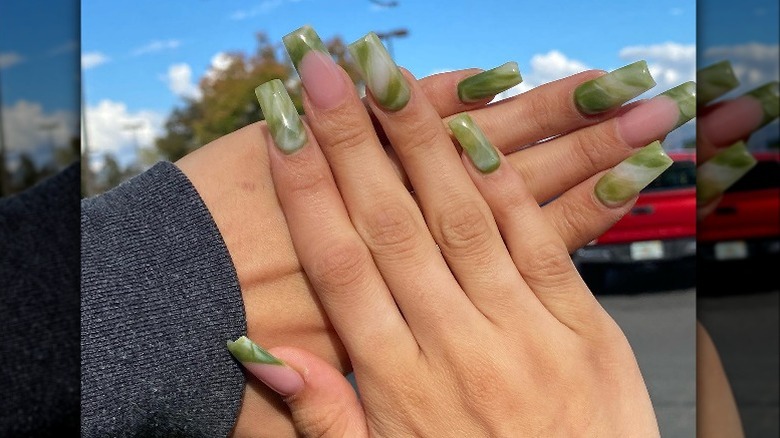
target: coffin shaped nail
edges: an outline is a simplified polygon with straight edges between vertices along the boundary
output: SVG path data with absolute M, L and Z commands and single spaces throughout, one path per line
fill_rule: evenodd
M 375 33 L 371 32 L 365 36 L 349 45 L 348 50 L 368 88 L 380 106 L 389 111 L 396 111 L 402 109 L 410 99 L 410 88 L 397 66 Z
M 750 96 L 760 101 L 763 111 L 763 119 L 761 124 L 757 129 L 771 122 L 780 115 L 780 83 L 775 81 L 759 87 L 746 93 L 746 96 Z
M 272 365 L 285 365 L 282 361 L 272 355 L 267 351 L 253 342 L 245 336 L 241 336 L 235 341 L 227 341 L 227 347 L 231 354 L 239 361 L 243 363 L 258 363 Z
M 749 152 L 746 145 L 742 140 L 732 145 L 697 167 L 697 201 L 704 206 L 721 195 L 756 165 L 757 161 Z
M 492 172 L 498 168 L 500 164 L 500 158 L 494 147 L 486 137 L 482 131 L 474 122 L 468 114 L 463 113 L 450 120 L 448 124 L 454 135 L 471 160 L 475 167 L 483 173 L 488 173 Z
M 266 121 L 276 145 L 283 153 L 290 154 L 300 149 L 307 141 L 306 131 L 294 105 L 281 80 L 275 79 L 256 87 L 255 92 Z
M 733 71 L 731 63 L 727 60 L 725 60 L 701 69 L 697 71 L 698 105 L 705 105 L 723 95 L 738 86 L 739 82 Z
M 227 347 L 230 352 L 247 370 L 273 390 L 284 396 L 288 396 L 298 393 L 304 386 L 303 378 L 296 371 L 244 336 L 242 336 L 235 341 L 227 341 Z
M 522 78 L 519 72 L 518 64 L 515 62 L 508 62 L 502 65 L 467 78 L 459 82 L 457 87 L 459 99 L 465 103 L 475 102 L 489 97 L 493 97 L 499 93 L 508 89 L 522 82 Z
M 678 107 L 679 111 L 679 115 L 677 123 L 672 130 L 677 128 L 695 117 L 696 113 L 697 100 L 696 99 L 696 83 L 692 81 L 687 82 L 672 88 L 660 94 L 659 96 L 665 96 L 674 100 Z
M 605 205 L 609 207 L 616 207 L 622 205 L 639 194 L 640 191 L 661 174 L 674 162 L 664 151 L 658 140 L 640 149 L 630 157 L 620 163 L 604 175 L 597 183 L 595 187 L 595 193 L 598 199 Z
M 579 85 L 575 90 L 574 94 L 576 105 L 583 114 L 597 114 L 617 107 L 648 90 L 657 84 L 650 73 L 646 62 L 642 60 L 617 69 L 602 76 Z
M 284 36 L 282 39 L 289 56 L 296 70 L 300 72 L 299 65 L 303 58 L 308 52 L 313 50 L 321 52 L 330 56 L 326 47 L 318 35 L 311 26 L 306 25 Z

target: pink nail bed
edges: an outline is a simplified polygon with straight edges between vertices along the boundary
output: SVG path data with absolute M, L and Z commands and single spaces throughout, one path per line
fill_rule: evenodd
M 321 109 L 329 109 L 335 107 L 344 99 L 345 91 L 345 84 L 338 65 L 328 55 L 315 50 L 311 50 L 304 56 L 299 65 L 299 73 L 304 87 L 310 99 L 315 106 Z
M 675 100 L 667 96 L 661 95 L 648 100 L 640 104 L 618 118 L 618 128 L 624 140 L 633 147 L 642 147 L 667 135 L 677 124 L 680 110 Z
M 244 362 L 243 366 L 270 388 L 284 397 L 298 393 L 304 386 L 304 382 L 301 376 L 294 370 L 284 365 L 274 365 Z

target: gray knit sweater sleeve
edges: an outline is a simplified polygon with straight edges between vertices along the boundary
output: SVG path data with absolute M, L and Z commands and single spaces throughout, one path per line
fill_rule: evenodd
M 216 437 L 228 435 L 236 420 L 244 383 L 242 372 L 225 347 L 226 341 L 246 333 L 246 323 L 240 290 L 232 261 L 212 217 L 188 179 L 172 163 L 159 163 L 149 170 L 103 195 L 82 201 L 81 334 L 82 374 L 82 434 L 87 437 L 122 436 L 191 436 Z

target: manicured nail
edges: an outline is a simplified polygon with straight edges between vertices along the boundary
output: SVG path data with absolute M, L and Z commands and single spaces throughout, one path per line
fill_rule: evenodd
M 763 109 L 763 119 L 761 124 L 756 129 L 760 128 L 771 122 L 780 115 L 780 83 L 776 81 L 764 85 L 748 92 L 744 95 L 752 97 L 760 101 Z
M 602 177 L 595 186 L 595 194 L 602 203 L 609 207 L 617 207 L 622 205 L 639 194 L 640 191 L 661 174 L 674 162 L 664 151 L 658 140 L 638 150 L 630 157 L 620 163 Z
M 733 71 L 731 63 L 727 60 L 725 60 L 701 69 L 697 71 L 698 103 L 699 106 L 704 105 L 718 98 L 739 85 L 739 81 Z
M 371 32 L 365 36 L 349 45 L 348 49 L 355 62 L 357 68 L 368 88 L 380 106 L 389 111 L 396 111 L 402 109 L 410 99 L 410 89 L 399 69 L 375 33 Z
M 290 154 L 300 149 L 307 141 L 306 131 L 294 105 L 282 82 L 278 78 L 256 87 L 255 92 L 266 121 L 277 147 L 285 154 Z
M 494 147 L 486 137 L 482 131 L 474 122 L 468 114 L 463 113 L 450 120 L 448 124 L 454 135 L 476 168 L 483 173 L 488 173 L 492 172 L 498 168 L 500 164 L 500 158 Z
M 519 72 L 518 64 L 515 62 L 508 62 L 502 65 L 467 78 L 459 82 L 457 87 L 459 99 L 465 103 L 475 102 L 489 97 L 493 97 L 499 93 L 504 91 L 522 82 L 522 78 Z
M 600 113 L 617 107 L 648 90 L 657 84 L 650 73 L 646 62 L 642 60 L 625 66 L 608 73 L 598 78 L 585 82 L 576 88 L 574 94 L 576 105 L 582 113 L 590 115 Z
M 700 204 L 705 205 L 721 195 L 748 172 L 751 168 L 755 166 L 757 161 L 749 152 L 746 145 L 742 140 L 732 145 L 697 167 L 697 200 Z
M 667 96 L 660 95 L 642 102 L 617 118 L 617 122 L 619 131 L 624 141 L 632 147 L 642 147 L 655 140 L 662 138 L 675 128 L 681 119 L 681 112 L 677 101 Z
M 692 81 L 687 82 L 672 88 L 660 94 L 657 98 L 662 98 L 662 96 L 673 99 L 677 106 L 679 111 L 678 121 L 672 129 L 673 130 L 684 124 L 696 116 L 697 99 L 696 101 L 696 83 Z
M 306 25 L 286 35 L 282 38 L 286 49 L 295 68 L 300 72 L 299 66 L 305 55 L 311 51 L 317 51 L 330 56 L 329 52 L 320 38 L 311 26 Z
M 231 354 L 249 371 L 274 391 L 284 396 L 296 394 L 304 387 L 304 382 L 301 376 L 294 370 L 262 348 L 254 343 L 245 336 L 242 336 L 235 341 L 227 341 L 227 347 Z

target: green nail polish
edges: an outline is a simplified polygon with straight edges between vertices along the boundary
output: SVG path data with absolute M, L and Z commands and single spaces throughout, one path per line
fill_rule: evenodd
M 602 177 L 595 186 L 595 194 L 604 205 L 611 207 L 616 207 L 622 205 L 637 195 L 645 187 L 667 169 L 674 162 L 664 151 L 658 140 L 638 150 L 630 157 L 620 163 Z
M 674 100 L 678 107 L 679 113 L 678 122 L 673 129 L 677 128 L 695 117 L 696 113 L 696 107 L 697 103 L 696 98 L 696 83 L 692 81 L 687 82 L 672 88 L 660 94 L 662 96 L 666 96 Z
M 740 141 L 725 149 L 701 165 L 697 169 L 697 199 L 699 203 L 706 204 L 723 194 L 726 190 L 746 174 L 749 170 L 755 166 L 757 161 L 749 152 L 744 141 Z
M 776 119 L 780 114 L 780 83 L 776 81 L 775 82 L 771 82 L 746 93 L 746 96 L 752 96 L 760 101 L 763 109 L 763 114 L 764 116 L 761 125 L 758 127 L 762 127 Z
M 388 53 L 375 33 L 371 32 L 365 36 L 349 45 L 348 49 L 356 65 L 368 88 L 379 104 L 384 108 L 390 111 L 397 111 L 404 107 L 410 99 L 410 89 L 399 69 Z
M 307 141 L 306 131 L 294 105 L 282 82 L 278 78 L 258 86 L 255 90 L 256 95 L 273 138 L 278 148 L 285 154 L 290 154 L 300 149 Z
M 498 168 L 500 164 L 500 158 L 496 150 L 478 126 L 474 122 L 468 114 L 463 113 L 450 120 L 448 124 L 454 135 L 469 157 L 475 167 L 483 173 L 488 173 L 492 172 Z
M 502 65 L 467 78 L 459 82 L 457 87 L 459 99 L 465 103 L 475 102 L 490 97 L 492 97 L 522 82 L 522 78 L 519 72 L 518 64 L 515 62 L 508 62 Z
M 705 105 L 723 95 L 729 91 L 739 86 L 739 81 L 733 71 L 731 63 L 727 60 L 725 60 L 701 69 L 697 71 L 698 97 L 698 106 Z
M 270 365 L 286 365 L 281 361 L 262 348 L 254 343 L 245 336 L 241 336 L 235 341 L 227 341 L 227 347 L 231 354 L 239 361 L 243 363 L 258 363 Z
M 311 26 L 306 25 L 284 36 L 282 39 L 289 56 L 296 70 L 299 68 L 299 64 L 305 55 L 310 51 L 315 50 L 330 55 L 325 45 Z
M 597 114 L 617 107 L 648 90 L 657 84 L 650 73 L 646 62 L 642 60 L 625 66 L 608 73 L 598 78 L 585 82 L 576 88 L 574 94 L 576 104 L 581 112 L 585 114 Z

